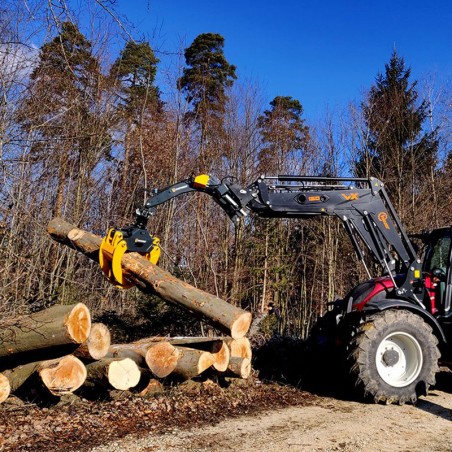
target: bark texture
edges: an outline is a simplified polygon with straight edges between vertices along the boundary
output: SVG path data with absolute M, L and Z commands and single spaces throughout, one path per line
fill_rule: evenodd
M 74 344 L 74 348 L 88 339 L 91 326 L 91 317 L 88 309 L 82 302 L 74 305 L 57 305 L 39 312 L 7 320 L 0 323 L 0 357 L 11 356 L 20 353 L 43 349 L 70 344 Z
M 127 279 L 135 283 L 142 291 L 157 294 L 163 299 L 183 307 L 193 313 L 209 320 L 212 325 L 235 338 L 240 338 L 245 336 L 251 324 L 251 314 L 232 305 L 221 299 L 196 288 L 176 278 L 169 273 L 154 265 L 136 253 L 126 253 L 122 258 L 122 265 L 124 273 Z M 69 246 L 83 253 L 97 262 L 101 238 L 86 231 L 76 228 L 60 218 L 55 218 L 48 225 L 48 231 L 54 240 Z
M 129 358 L 121 359 L 108 359 L 104 358 L 104 359 L 91 363 L 87 365 L 87 382 L 96 385 L 103 385 L 108 384 L 115 389 L 120 390 L 127 390 L 136 386 L 139 382 L 141 377 L 141 373 L 139 368 L 135 362 Z

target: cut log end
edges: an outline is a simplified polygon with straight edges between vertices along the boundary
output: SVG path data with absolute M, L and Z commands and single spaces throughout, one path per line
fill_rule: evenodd
M 174 346 L 167 342 L 160 342 L 153 345 L 146 352 L 145 360 L 149 368 L 153 374 L 160 378 L 163 378 L 169 375 L 175 370 L 179 357 L 179 351 Z
M 91 328 L 90 334 L 86 343 L 86 347 L 89 354 L 94 360 L 99 360 L 106 356 L 109 350 L 111 343 L 111 337 L 110 332 L 107 326 L 101 323 L 94 323 Z
M 4 402 L 8 397 L 11 391 L 10 383 L 8 379 L 8 378 L 1 374 L 0 375 L 0 403 Z
M 141 373 L 139 368 L 133 360 L 129 358 L 123 359 L 111 362 L 108 368 L 108 378 L 109 382 L 115 389 L 122 390 L 127 390 L 136 386 L 139 382 L 141 377 Z
M 71 311 L 67 317 L 65 324 L 66 324 L 67 332 L 72 341 L 76 343 L 81 343 L 86 342 L 88 338 L 90 333 L 91 325 L 91 318 L 89 310 L 85 304 L 81 303 L 77 303 Z
M 246 358 L 251 361 L 252 355 L 252 350 L 250 342 L 248 338 L 244 337 L 244 338 L 229 340 L 228 342 L 229 348 L 230 346 L 231 357 Z
M 40 367 L 39 374 L 44 384 L 53 395 L 59 396 L 72 393 L 82 385 L 86 379 L 87 373 L 86 369 L 82 362 L 71 354 L 60 359 L 46 362 L 43 362 Z
M 214 344 L 211 352 L 215 359 L 215 361 L 213 364 L 214 369 L 220 372 L 223 372 L 227 370 L 230 358 L 230 351 L 228 345 L 223 341 L 218 341 L 214 343 Z
M 244 312 L 238 315 L 231 325 L 231 337 L 234 339 L 239 339 L 244 337 L 247 333 L 250 327 L 252 320 L 252 314 L 248 312 Z
M 243 379 L 249 378 L 251 371 L 251 362 L 249 359 L 245 358 L 231 357 L 228 367 L 228 372 L 233 375 Z

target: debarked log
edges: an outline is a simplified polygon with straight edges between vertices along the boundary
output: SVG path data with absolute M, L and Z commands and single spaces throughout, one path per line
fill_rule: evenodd
M 8 379 L 12 393 L 19 389 L 25 382 L 35 374 L 37 374 L 44 385 L 53 395 L 58 396 L 72 393 L 76 390 L 84 383 L 87 374 L 84 364 L 77 358 L 71 355 L 67 355 L 56 359 L 25 364 L 17 367 L 13 369 L 4 371 L 3 375 Z
M 234 306 L 219 298 L 194 287 L 174 277 L 174 276 L 153 264 L 137 253 L 126 253 L 122 258 L 121 263 L 125 277 L 136 284 L 139 289 L 147 293 L 153 293 L 158 295 L 163 299 L 183 307 L 193 313 L 209 320 L 212 325 L 235 338 L 244 337 L 250 326 L 252 318 L 250 313 Z M 52 238 L 81 252 L 93 260 L 98 261 L 99 248 L 101 243 L 100 237 L 83 230 L 79 229 L 59 218 L 54 218 L 48 225 L 48 231 Z
M 11 356 L 15 354 L 71 344 L 75 347 L 87 340 L 90 332 L 91 324 L 91 319 L 89 310 L 82 302 L 74 305 L 56 305 L 44 310 L 28 315 L 24 315 L 16 318 L 8 319 L 0 323 L 0 357 Z

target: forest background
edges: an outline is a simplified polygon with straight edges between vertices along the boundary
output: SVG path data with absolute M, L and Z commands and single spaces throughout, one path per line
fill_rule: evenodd
M 78 9 L 71 9 L 64 0 L 3 1 L 0 8 L 0 316 L 9 316 L 41 309 L 56 303 L 86 302 L 98 318 L 108 322 L 130 340 L 142 334 L 187 334 L 207 332 L 204 323 L 188 319 L 180 311 L 133 289 L 121 292 L 105 281 L 98 267 L 84 257 L 51 242 L 46 232 L 47 223 L 55 215 L 102 236 L 110 226 L 125 226 L 133 222 L 135 209 L 143 204 L 155 188 L 162 188 L 195 174 L 207 173 L 234 178 L 245 187 L 260 175 L 293 174 L 374 177 L 384 180 L 390 197 L 409 233 L 450 224 L 452 205 L 452 153 L 452 89 L 446 80 L 440 83 L 429 73 L 421 80 L 413 80 L 410 67 L 396 49 L 388 49 L 388 57 L 360 100 L 333 114 L 328 110 L 314 122 L 305 117 L 302 101 L 286 93 L 266 100 L 259 83 L 237 78 L 237 67 L 224 56 L 228 38 L 207 30 L 174 54 L 180 64 L 157 79 L 165 79 L 165 96 L 156 81 L 160 61 L 149 40 L 131 36 L 126 20 L 118 13 L 112 0 L 88 0 Z M 272 302 L 281 314 L 261 324 L 263 334 L 281 334 L 305 337 L 317 316 L 327 309 L 327 302 L 344 295 L 352 286 L 366 277 L 339 222 L 324 217 L 310 220 L 266 220 L 250 217 L 235 226 L 212 200 L 202 195 L 184 195 L 159 208 L 148 224 L 150 232 L 161 238 L 163 253 L 159 264 L 183 280 L 257 314 L 266 312 Z

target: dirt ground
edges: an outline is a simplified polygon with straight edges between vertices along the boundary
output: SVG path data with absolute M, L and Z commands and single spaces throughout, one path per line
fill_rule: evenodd
M 422 398 L 417 405 L 391 406 L 366 404 L 334 399 L 327 397 L 319 399 L 314 406 L 290 407 L 249 416 L 225 420 L 213 426 L 180 430 L 176 426 L 172 431 L 162 435 L 152 435 L 140 438 L 128 437 L 105 446 L 92 449 L 97 452 L 106 451 L 278 451 L 362 451 L 370 452 L 391 451 L 452 451 L 452 394 L 434 389 L 427 398 Z
M 28 450 L 39 451 L 91 451 L 95 452 L 126 451 L 315 451 L 452 451 L 452 373 L 448 371 L 438 374 L 438 384 L 427 397 L 421 398 L 416 406 L 378 405 L 349 400 L 335 390 L 326 392 L 312 391 L 274 382 L 264 382 L 254 378 L 248 382 L 238 381 L 236 386 L 222 387 L 210 380 L 184 385 L 147 399 L 129 392 L 105 394 L 105 399 L 90 400 L 79 396 L 66 400 L 21 402 L 11 398 L 0 406 L 0 452 Z

